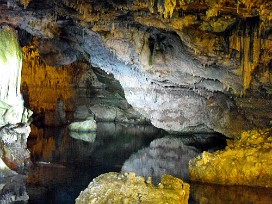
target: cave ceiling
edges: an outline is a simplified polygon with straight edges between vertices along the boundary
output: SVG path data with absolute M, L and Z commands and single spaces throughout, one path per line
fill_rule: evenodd
M 108 0 L 101 1 L 97 0 L 0 0 L 0 24 L 7 24 L 18 29 L 19 37 L 22 44 L 30 43 L 35 45 L 46 63 L 52 66 L 66 65 L 78 60 L 87 60 L 94 66 L 99 67 L 108 73 L 112 73 L 122 86 L 128 101 L 137 111 L 149 118 L 154 125 L 170 131 L 192 130 L 191 127 L 210 129 L 232 136 L 239 134 L 241 130 L 259 127 L 271 126 L 272 122 L 271 98 L 272 64 L 272 4 L 270 0 L 256 0 L 252 1 L 240 0 Z

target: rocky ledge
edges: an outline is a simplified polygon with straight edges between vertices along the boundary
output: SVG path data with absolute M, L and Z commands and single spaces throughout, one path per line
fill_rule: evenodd
M 228 140 L 228 144 L 225 150 L 219 151 L 212 153 L 205 152 L 203 153 L 195 159 L 191 160 L 189 166 L 191 180 L 202 182 L 230 185 L 242 185 L 253 186 L 272 187 L 272 164 L 271 160 L 272 152 L 272 129 L 267 129 L 265 130 L 254 130 L 242 133 L 241 138 L 234 140 Z
M 137 176 L 133 173 L 116 173 L 112 172 L 112 173 L 103 174 L 96 178 L 89 184 L 88 188 L 84 190 L 76 200 L 76 204 L 82 204 L 97 203 L 101 204 L 106 203 L 118 204 L 123 203 L 154 203 L 163 204 L 167 203 L 176 204 L 183 204 L 188 203 L 189 195 L 189 184 L 185 183 L 181 180 L 172 176 L 168 175 L 164 175 L 159 186 L 154 186 L 151 180 L 146 181 L 143 177 Z

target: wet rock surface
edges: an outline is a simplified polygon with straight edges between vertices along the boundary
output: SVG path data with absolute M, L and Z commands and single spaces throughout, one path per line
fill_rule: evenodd
M 133 173 L 107 173 L 100 176 L 96 178 L 89 184 L 88 188 L 84 190 L 76 200 L 76 204 L 91 203 L 147 203 L 177 203 L 181 204 L 184 203 L 188 203 L 189 193 L 189 184 L 185 183 L 181 180 L 172 176 L 168 175 L 164 175 L 159 186 L 153 186 L 152 181 L 145 181 L 144 177 L 137 176 Z
M 0 26 L 0 75 L 3 77 L 0 81 L 0 164 L 0 177 L 11 176 L 17 174 L 16 172 L 22 173 L 24 169 L 30 164 L 29 156 L 30 158 L 29 152 L 27 149 L 27 139 L 30 132 L 30 128 L 28 124 L 32 112 L 24 107 L 24 102 L 21 95 L 20 89 L 22 62 L 22 54 L 18 42 L 17 34 L 15 30 L 8 26 Z
M 254 186 L 271 187 L 272 179 L 271 158 L 271 148 L 272 132 L 270 128 L 265 130 L 254 130 L 243 133 L 240 139 L 233 140 L 229 140 L 226 149 L 212 153 L 204 152 L 195 159 L 191 160 L 189 165 L 190 175 L 190 179 L 194 181 L 230 185 L 241 185 Z

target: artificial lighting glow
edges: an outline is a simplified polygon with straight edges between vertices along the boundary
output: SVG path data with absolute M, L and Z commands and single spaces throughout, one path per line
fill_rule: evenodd
M 12 123 L 16 123 L 21 122 L 22 115 L 24 110 L 22 97 L 20 93 L 21 72 L 22 66 L 22 55 L 20 47 L 17 40 L 17 35 L 14 29 L 7 26 L 2 26 L 4 27 L 0 27 L 0 99 L 1 105 L 6 107 L 1 109 L 0 114 L 4 116 L 4 114 L 8 116 L 4 122 Z M 6 113 L 9 112 L 9 114 Z

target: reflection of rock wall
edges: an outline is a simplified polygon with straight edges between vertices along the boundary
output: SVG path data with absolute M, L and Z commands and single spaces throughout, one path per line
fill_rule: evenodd
M 205 152 L 198 157 L 190 161 L 190 179 L 196 181 L 229 185 L 242 185 L 255 186 L 272 187 L 272 163 L 271 159 L 272 153 L 272 129 L 267 129 L 269 130 L 257 131 L 257 130 L 245 132 L 241 135 L 241 139 L 233 140 L 229 140 L 227 148 L 225 150 L 212 153 Z
M 137 176 L 133 173 L 125 173 L 121 174 L 112 172 L 112 173 L 103 174 L 96 178 L 89 184 L 88 188 L 81 192 L 80 196 L 76 200 L 76 204 L 103 203 L 110 203 L 114 204 L 127 203 L 154 203 L 163 204 L 167 203 L 176 204 L 183 204 L 188 203 L 189 195 L 189 185 L 181 180 L 172 176 L 168 175 L 163 176 L 161 181 L 161 185 L 157 187 L 152 185 L 149 181 L 145 181 L 144 177 Z
M 177 138 L 163 138 L 161 139 L 157 139 L 151 142 L 149 147 L 141 150 L 131 156 L 124 164 L 122 168 L 122 172 L 134 172 L 138 175 L 144 176 L 146 178 L 151 177 L 155 183 L 158 183 L 164 174 L 170 174 L 186 181 L 189 179 L 189 160 L 195 157 L 199 154 L 198 150 L 193 147 L 188 146 L 184 145 L 181 139 Z
M 194 203 L 198 203 L 223 204 L 233 203 L 246 204 L 250 203 L 261 204 L 267 204 L 271 202 L 272 198 L 272 192 L 271 188 L 259 188 L 261 187 L 256 188 L 243 186 L 223 186 L 217 185 L 201 184 L 197 184 L 194 183 L 190 184 L 190 199 L 197 201 Z

